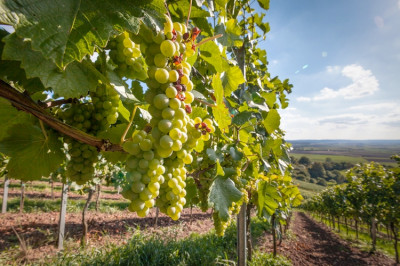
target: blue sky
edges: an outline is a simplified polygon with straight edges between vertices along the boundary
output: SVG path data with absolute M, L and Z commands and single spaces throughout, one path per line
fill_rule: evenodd
M 282 112 L 281 126 L 286 132 L 286 139 L 400 139 L 400 0 L 336 0 L 270 0 L 270 9 L 265 17 L 270 24 L 271 30 L 266 41 L 261 44 L 267 51 L 271 76 L 278 75 L 281 79 L 288 78 L 294 86 L 293 91 L 289 96 L 290 106 Z

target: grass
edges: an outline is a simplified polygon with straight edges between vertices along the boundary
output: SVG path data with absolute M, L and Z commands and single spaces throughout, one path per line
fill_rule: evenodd
M 49 265 L 155 265 L 236 265 L 236 229 L 235 224 L 231 224 L 226 231 L 225 235 L 221 237 L 216 235 L 214 229 L 205 235 L 193 234 L 186 238 L 179 240 L 172 238 L 162 238 L 158 235 L 146 236 L 142 231 L 137 230 L 127 244 L 122 246 L 117 246 L 113 244 L 105 247 L 83 250 L 78 253 L 66 253 L 52 261 Z M 270 254 L 263 253 L 259 251 L 254 251 L 253 261 L 248 265 L 291 265 L 289 261 L 282 257 L 273 258 Z M 262 235 L 268 227 L 265 223 L 257 219 L 253 219 L 252 224 L 252 236 L 256 238 Z
M 356 231 L 348 225 L 348 234 L 346 234 L 346 228 L 344 224 L 340 224 L 340 232 L 332 229 L 332 231 L 344 239 L 351 242 L 355 246 L 365 251 L 369 252 L 372 247 L 372 241 L 369 234 L 365 232 L 359 230 L 358 235 L 360 236 L 356 240 Z M 395 257 L 394 242 L 390 240 L 381 238 L 378 235 L 376 243 L 376 249 L 381 252 L 394 259 Z M 323 220 L 324 224 L 329 225 L 328 221 Z M 319 219 L 316 219 L 314 215 L 313 217 L 315 220 L 320 221 Z M 400 242 L 397 247 L 400 249 Z M 337 223 L 335 226 L 337 227 Z
M 53 200 L 49 199 L 30 199 L 26 198 L 24 202 L 24 212 L 28 213 L 39 212 L 49 212 L 60 211 L 61 199 L 57 199 Z M 102 199 L 99 207 L 99 211 L 105 213 L 113 213 L 111 212 L 126 210 L 130 202 L 126 201 L 106 200 Z M 67 206 L 67 212 L 81 212 L 86 201 L 84 200 L 76 200 L 68 199 Z M 12 198 L 8 200 L 7 209 L 8 212 L 19 212 L 20 200 L 19 198 Z M 95 202 L 92 200 L 89 206 L 89 210 L 95 210 Z M 1 199 L 0 204 L 3 204 Z
M 306 198 L 310 198 L 314 196 L 318 193 L 326 188 L 327 187 L 316 184 L 310 183 L 308 182 L 295 179 L 293 179 L 294 184 L 298 184 L 301 195 L 306 199 Z

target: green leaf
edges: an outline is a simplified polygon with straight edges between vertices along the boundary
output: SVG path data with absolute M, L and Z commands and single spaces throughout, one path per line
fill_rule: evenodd
M 230 66 L 223 74 L 221 78 L 222 80 L 222 84 L 224 88 L 224 93 L 225 97 L 227 97 L 231 95 L 231 93 L 238 89 L 239 85 L 245 82 L 245 80 L 242 72 L 238 66 Z
M 217 105 L 221 105 L 223 104 L 224 96 L 224 91 L 221 78 L 220 79 L 220 74 L 215 74 L 213 77 L 212 82 L 212 86 L 214 90 L 214 97 L 215 95 Z
M 200 46 L 199 51 L 200 49 L 200 58 L 201 58 L 209 64 L 214 67 L 217 72 L 223 72 L 224 70 L 222 66 L 222 60 L 221 56 L 222 56 L 217 44 L 216 43 L 212 41 L 208 41 Z
M 229 153 L 231 156 L 235 161 L 240 161 L 243 157 L 243 153 L 238 150 L 237 149 L 237 148 L 233 146 L 229 148 Z
M 192 108 L 192 111 L 190 115 L 188 116 L 193 119 L 197 117 L 201 117 L 199 118 L 204 119 L 209 115 L 205 108 L 195 106 L 195 107 Z
M 40 1 L 20 0 L 3 0 L 0 5 L 0 23 L 11 25 L 15 28 L 17 35 L 23 38 L 32 40 L 33 49 L 42 53 L 44 57 L 52 60 L 60 67 L 64 67 L 72 61 L 81 61 L 85 55 L 93 54 L 95 46 L 104 47 L 110 36 L 116 32 L 125 30 L 137 33 L 142 20 L 149 26 L 161 25 L 158 19 L 164 11 L 163 0 L 150 1 L 140 0 L 136 1 L 114 0 L 87 0 L 83 1 L 77 0 L 44 0 Z
M 210 188 L 209 199 L 209 204 L 214 207 L 215 211 L 219 213 L 221 220 L 225 221 L 229 221 L 229 216 L 228 209 L 232 206 L 232 202 L 236 202 L 240 200 L 243 194 L 236 188 L 234 183 L 231 179 L 227 178 L 227 179 L 221 177 L 217 177 L 214 181 Z
M 130 113 L 127 108 L 126 109 L 122 102 L 123 101 L 119 101 L 118 112 L 128 123 L 130 120 Z
M 224 172 L 223 168 L 222 168 L 219 160 L 217 160 L 217 168 L 216 166 L 217 171 L 216 174 L 220 176 L 225 176 L 225 172 Z
M 268 114 L 263 123 L 268 133 L 270 134 L 279 128 L 280 124 L 280 116 L 277 110 L 275 109 L 271 109 L 268 113 Z
M 268 93 L 262 93 L 262 95 L 266 101 L 267 104 L 270 109 L 272 109 L 273 108 L 276 101 L 276 93 L 274 92 L 270 92 Z
M 176 3 L 169 4 L 169 10 L 172 16 L 175 16 L 182 19 L 182 18 L 186 19 L 189 11 L 190 6 L 190 2 L 185 0 L 182 0 L 178 1 L 174 2 Z M 204 18 L 209 16 L 208 12 L 198 7 L 192 5 L 191 10 L 190 17 L 193 18 Z
M 216 27 L 216 34 L 222 34 L 223 36 L 217 39 L 218 42 L 225 46 L 235 46 L 240 47 L 243 43 L 243 41 L 241 37 L 242 30 L 238 24 L 236 19 L 230 19 L 225 25 L 224 27 L 224 24 L 218 24 Z
M 210 148 L 207 148 L 206 153 L 210 160 L 214 162 L 221 161 L 223 160 L 223 157 L 221 153 L 218 153 L 217 155 L 216 151 Z
M 214 118 L 217 123 L 220 130 L 224 132 L 228 132 L 229 131 L 229 127 L 231 124 L 231 117 L 228 108 L 223 105 L 219 105 L 217 106 L 212 108 Z
M 61 141 L 59 141 L 58 136 L 49 130 L 46 131 L 47 139 L 44 135 L 40 127 L 29 124 L 16 124 L 8 130 L 9 136 L 0 141 L 0 152 L 1 152 L 11 157 L 9 162 L 7 165 L 8 174 L 10 178 L 25 180 L 36 180 L 44 177 L 48 177 L 52 172 L 56 171 L 65 159 L 65 155 L 61 150 L 63 146 Z
M 30 115 L 26 113 L 27 112 L 19 111 L 14 107 L 6 100 L 0 97 L 0 140 L 7 136 L 8 134 L 8 128 L 9 128 L 15 124 L 20 124 L 18 123 L 25 124 L 30 123 L 31 119 L 32 119 L 31 115 Z
M 269 2 L 271 1 L 267 0 L 257 0 L 261 8 L 266 9 L 264 10 L 268 10 L 269 8 Z
M 3 59 L 10 60 L 16 60 L 21 61 L 21 65 L 25 70 L 28 78 L 32 78 L 36 77 L 40 78 L 45 88 L 52 88 L 54 92 L 57 96 L 62 96 L 66 98 L 78 98 L 87 95 L 89 90 L 95 90 L 98 83 L 97 77 L 93 74 L 89 68 L 84 65 L 77 62 L 71 63 L 64 71 L 60 71 L 58 67 L 50 60 L 47 60 L 38 52 L 31 50 L 29 41 L 24 41 L 16 36 L 15 34 L 11 34 L 5 39 L 6 45 L 3 54 Z
M 120 98 L 125 105 L 129 108 L 133 108 L 133 106 L 139 104 L 140 102 L 137 97 L 133 94 L 131 89 L 128 88 L 128 84 L 118 76 L 115 72 L 111 71 L 107 71 L 107 75 L 110 81 L 110 83 L 118 93 L 120 96 Z M 138 86 L 133 82 L 138 82 L 133 80 L 132 85 L 133 86 Z M 139 85 L 141 88 L 140 84 Z
M 233 117 L 232 122 L 234 124 L 240 126 L 244 124 L 250 120 L 253 115 L 253 112 L 245 111 L 237 114 Z

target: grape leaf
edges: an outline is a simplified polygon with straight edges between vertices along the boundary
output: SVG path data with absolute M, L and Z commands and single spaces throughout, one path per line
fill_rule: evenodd
M 193 118 L 200 117 L 201 119 L 205 119 L 208 115 L 208 112 L 204 108 L 195 106 L 195 107 L 192 108 L 192 111 L 189 116 L 191 117 L 189 118 L 195 119 Z
M 238 150 L 237 149 L 235 146 L 233 146 L 229 148 L 229 153 L 234 160 L 236 161 L 240 161 L 243 157 L 244 156 L 243 153 Z
M 176 1 L 176 2 L 168 5 L 171 15 L 183 19 L 181 18 L 186 18 L 189 11 L 190 6 L 190 2 L 185 0 Z M 193 18 L 203 18 L 208 17 L 209 13 L 206 11 L 201 9 L 201 8 L 194 6 L 191 7 L 190 17 Z
M 221 78 L 222 80 L 222 84 L 224 88 L 224 93 L 225 97 L 226 97 L 230 96 L 233 91 L 237 90 L 239 85 L 245 82 L 244 76 L 243 76 L 242 72 L 238 66 L 230 66 L 223 74 Z
M 212 66 L 214 67 L 217 72 L 223 72 L 224 70 L 222 66 L 221 52 L 220 51 L 217 44 L 216 43 L 212 41 L 208 41 L 200 46 L 200 58 L 201 58 Z
M 266 10 L 270 9 L 269 8 L 270 0 L 257 0 L 261 8 L 262 8 Z
M 277 110 L 275 109 L 271 109 L 268 113 L 268 114 L 263 123 L 268 133 L 270 134 L 274 131 L 279 128 L 280 124 L 280 116 Z
M 31 50 L 29 41 L 24 41 L 16 36 L 14 33 L 5 38 L 6 45 L 3 52 L 3 59 L 21 61 L 21 65 L 24 69 L 28 78 L 38 77 L 46 88 L 52 88 L 54 92 L 57 96 L 62 96 L 66 98 L 78 98 L 87 94 L 89 90 L 95 90 L 98 83 L 97 77 L 93 74 L 89 68 L 82 64 L 75 62 L 68 65 L 64 71 L 60 71 L 58 67 L 50 60 L 46 60 L 41 53 Z
M 225 221 L 229 221 L 229 209 L 232 205 L 232 202 L 236 202 L 240 200 L 242 196 L 242 194 L 235 186 L 234 182 L 229 178 L 223 178 L 218 176 L 214 181 L 210 188 L 209 198 L 208 200 L 210 205 L 214 207 L 215 211 L 219 213 L 221 220 Z
M 253 115 L 253 112 L 245 111 L 244 112 L 240 112 L 235 115 L 232 120 L 232 124 L 233 123 L 236 125 L 240 126 L 244 124 L 248 121 L 250 120 Z
M 218 74 L 213 75 L 212 84 L 212 86 L 214 90 L 214 97 L 215 95 L 217 105 L 221 105 L 223 104 L 224 94 L 224 90 L 220 76 L 219 72 Z
M 23 124 L 31 122 L 32 116 L 23 111 L 19 111 L 14 107 L 6 100 L 0 97 L 0 140 L 7 136 L 8 134 L 8 128 L 9 128 L 15 124 L 21 123 Z
M 228 108 L 227 108 L 223 105 L 219 105 L 215 107 L 212 107 L 213 114 L 216 121 L 221 131 L 225 131 L 225 132 L 229 130 L 229 126 L 231 125 L 231 117 Z
M 20 62 L 7 60 L 0 60 L 0 78 L 6 82 L 13 81 L 15 87 L 19 86 L 31 93 L 33 93 L 44 90 L 44 87 L 39 78 L 35 78 L 31 79 L 27 79 L 26 74 L 24 70 L 20 68 Z M 8 32 L 0 28 L 0 40 L 9 34 Z M 4 43 L 0 41 L 0 55 L 3 53 Z
M 225 25 L 223 24 L 218 24 L 216 27 L 216 34 L 222 34 L 223 36 L 217 39 L 218 42 L 225 46 L 235 46 L 240 47 L 243 43 L 241 36 L 242 31 L 240 27 L 237 23 L 237 19 L 230 19 Z
M 217 169 L 216 174 L 220 176 L 225 176 L 225 174 L 224 170 L 221 165 L 219 160 L 217 160 L 216 166 L 217 164 L 216 171 Z
M 18 36 L 32 40 L 32 46 L 34 50 L 39 51 L 48 59 L 52 59 L 59 67 L 63 67 L 75 60 L 80 62 L 85 55 L 93 54 L 95 46 L 104 47 L 111 35 L 118 31 L 126 30 L 137 34 L 141 20 L 151 27 L 162 26 L 158 19 L 164 11 L 163 0 L 146 1 L 104 0 L 100 1 L 94 0 L 44 0 L 40 1 L 26 0 L 5 0 L 0 2 L 0 23 L 14 26 Z
M 207 148 L 206 153 L 211 161 L 215 162 L 220 161 L 224 160 L 223 159 L 223 155 L 220 153 L 216 153 L 216 151 L 210 148 Z
M 44 135 L 39 126 L 23 123 L 25 124 L 16 124 L 8 130 L 8 136 L 0 141 L 0 151 L 5 154 L 11 157 L 7 167 L 9 177 L 12 178 L 24 180 L 36 180 L 43 177 L 47 177 L 58 168 L 65 159 L 65 155 L 61 150 L 63 146 L 57 135 L 49 130 L 46 131 L 47 139 Z

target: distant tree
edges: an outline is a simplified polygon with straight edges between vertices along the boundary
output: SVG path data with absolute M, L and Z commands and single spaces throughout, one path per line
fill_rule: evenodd
M 328 156 L 325 160 L 326 163 L 332 163 L 333 162 L 331 158 L 329 157 Z
M 297 163 L 298 165 L 298 159 L 293 156 L 290 156 L 290 157 L 292 164 L 296 165 Z
M 309 182 L 312 183 L 317 183 L 318 181 L 316 179 L 312 178 L 310 178 Z
M 311 161 L 308 157 L 304 156 L 303 156 L 299 159 L 298 163 L 299 161 L 299 165 L 300 164 L 307 166 L 311 165 L 312 162 Z
M 319 178 L 317 177 L 325 178 L 326 176 L 326 172 L 324 168 L 322 163 L 318 162 L 314 162 L 309 170 L 310 176 L 313 178 Z
M 317 181 L 317 183 L 318 185 L 327 186 L 327 184 L 326 180 L 325 180 L 321 178 Z

